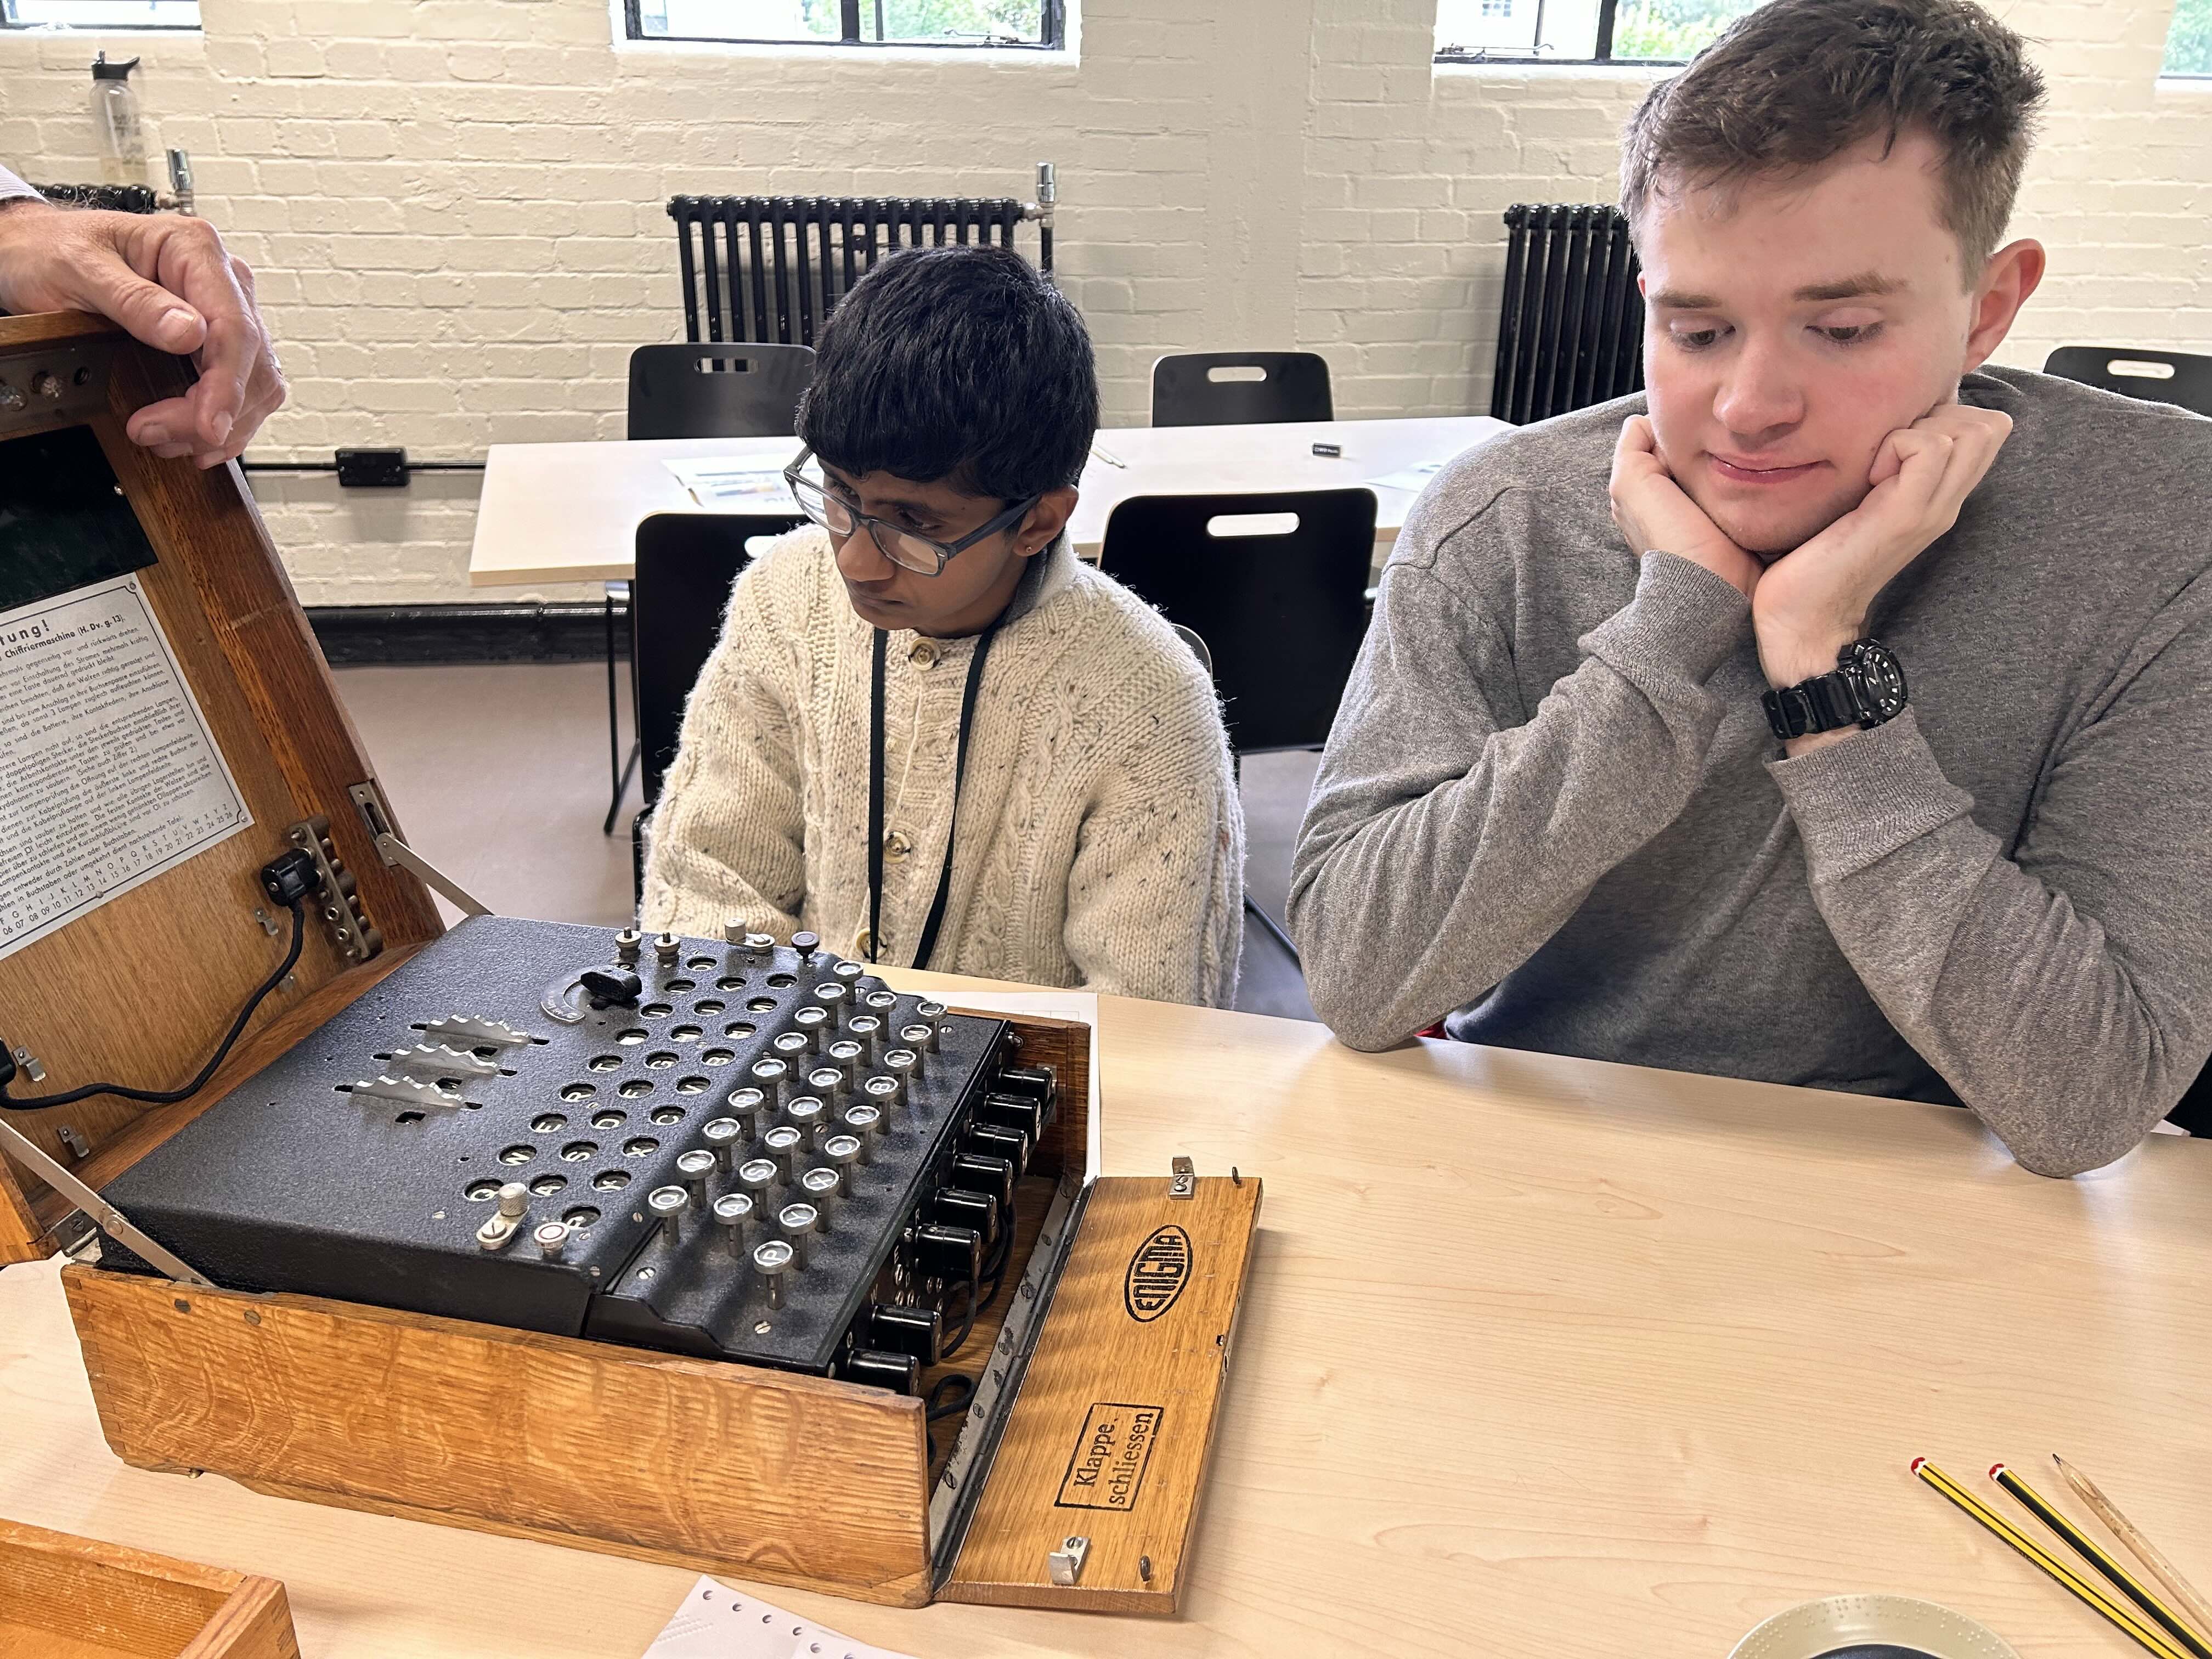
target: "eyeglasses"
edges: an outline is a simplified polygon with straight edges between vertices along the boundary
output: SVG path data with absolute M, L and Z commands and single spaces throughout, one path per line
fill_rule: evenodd
M 878 550 L 894 563 L 925 576 L 936 577 L 954 556 L 1017 525 L 1042 497 L 1037 495 L 1012 504 L 983 526 L 951 543 L 939 542 L 870 515 L 860 514 L 842 498 L 829 490 L 820 478 L 803 475 L 814 453 L 807 447 L 783 471 L 785 479 L 802 514 L 842 542 L 865 525 Z

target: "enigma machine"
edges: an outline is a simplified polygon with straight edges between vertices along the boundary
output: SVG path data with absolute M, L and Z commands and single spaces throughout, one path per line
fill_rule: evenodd
M 263 1492 L 914 1606 L 933 1600 L 1171 1613 L 1181 1594 L 1259 1205 L 1257 1179 L 1173 1170 L 1103 1177 L 1089 1027 L 841 960 L 810 935 L 655 936 L 489 915 L 405 843 L 236 471 L 154 459 L 123 435 L 130 413 L 186 386 L 190 371 L 88 318 L 0 318 L 0 1265 L 67 1251 L 63 1281 L 108 1444 L 134 1466 L 222 1474 Z M 445 931 L 430 888 L 468 914 Z

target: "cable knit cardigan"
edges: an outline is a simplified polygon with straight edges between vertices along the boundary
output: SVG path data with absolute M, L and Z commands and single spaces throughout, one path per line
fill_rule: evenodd
M 1028 571 L 990 649 L 978 698 L 960 796 L 951 894 L 930 966 L 941 971 L 1222 1006 L 1233 996 L 1242 938 L 1242 811 L 1213 688 L 1193 654 L 1156 611 L 1111 579 L 1078 561 L 1063 538 Z M 647 928 L 714 937 L 731 917 L 781 938 L 805 927 L 837 949 L 866 960 L 871 627 L 850 608 L 823 531 L 809 526 L 770 543 L 734 585 L 720 640 L 688 702 L 680 750 L 653 816 L 641 916 Z M 878 961 L 909 964 L 937 886 L 954 817 L 954 764 L 961 697 L 975 641 L 890 633 L 886 673 L 885 854 Z

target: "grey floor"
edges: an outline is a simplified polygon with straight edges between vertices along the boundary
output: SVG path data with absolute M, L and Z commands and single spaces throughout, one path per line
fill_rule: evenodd
M 566 664 L 351 668 L 337 671 L 338 686 L 410 843 L 497 913 L 610 927 L 625 925 L 631 911 L 631 861 L 627 825 L 638 804 L 634 783 L 614 836 L 600 834 L 610 789 L 605 676 L 603 665 Z M 1297 753 L 1248 757 L 1243 767 L 1249 893 L 1279 920 L 1284 913 L 1291 850 L 1318 757 Z M 1296 966 L 1250 921 L 1237 1006 L 1249 1012 L 1313 1018 Z

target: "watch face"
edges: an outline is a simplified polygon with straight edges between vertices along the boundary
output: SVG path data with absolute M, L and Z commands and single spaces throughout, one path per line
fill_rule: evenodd
M 1907 702 L 1907 689 L 1901 665 L 1894 654 L 1876 641 L 1863 641 L 1856 647 L 1852 666 L 1868 707 L 1885 721 L 1901 713 Z

